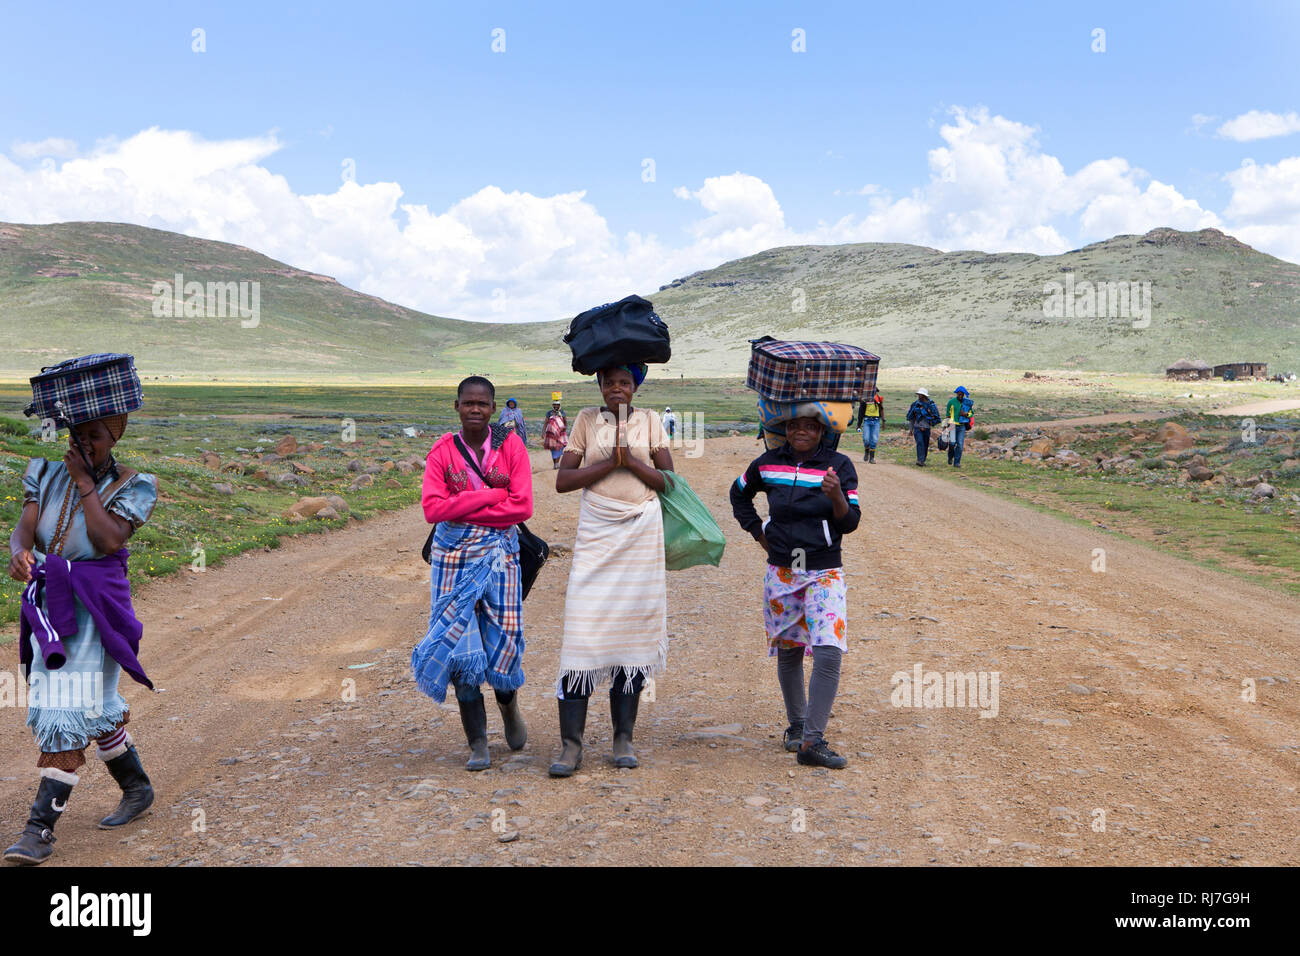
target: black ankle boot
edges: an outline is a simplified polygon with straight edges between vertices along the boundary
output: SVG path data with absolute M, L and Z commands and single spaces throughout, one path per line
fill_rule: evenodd
M 117 757 L 105 762 L 106 767 L 123 791 L 122 799 L 114 812 L 100 821 L 99 828 L 108 830 L 125 825 L 146 812 L 154 802 L 155 795 L 149 779 L 144 770 L 136 747 L 132 744 L 125 752 Z
M 463 726 L 472 755 L 466 764 L 466 770 L 479 771 L 489 768 L 491 763 L 487 739 L 487 719 L 484 699 L 480 695 L 477 699 L 468 702 L 457 699 Z
M 4 851 L 4 860 L 19 865 L 39 865 L 52 855 L 55 839 L 52 830 L 64 810 L 73 788 L 72 784 L 60 781 L 48 776 L 43 776 L 24 831 L 18 842 Z
M 494 693 L 503 718 L 505 738 L 510 749 L 516 751 L 522 749 L 527 743 L 527 731 L 518 702 L 517 691 L 504 692 L 499 690 Z
M 557 700 L 562 743 L 562 751 L 558 758 L 550 765 L 549 774 L 555 777 L 570 777 L 581 765 L 583 742 L 588 705 L 588 698 L 582 698 Z
M 632 745 L 633 732 L 638 711 L 640 695 L 638 692 L 630 693 L 619 693 L 611 688 L 610 695 L 611 718 L 614 732 L 613 743 L 614 765 L 620 768 L 636 768 L 639 764 Z

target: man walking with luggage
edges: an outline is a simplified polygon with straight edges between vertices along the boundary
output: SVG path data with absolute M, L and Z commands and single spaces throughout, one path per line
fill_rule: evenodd
M 974 402 L 969 396 L 968 390 L 963 386 L 959 386 L 955 389 L 953 398 L 949 399 L 946 406 L 946 417 L 950 425 L 952 436 L 949 440 L 948 449 L 948 463 L 954 467 L 960 468 L 965 436 L 971 426 Z
M 916 441 L 917 466 L 925 467 L 928 453 L 931 429 L 942 420 L 936 405 L 929 397 L 928 390 L 922 387 L 917 389 L 916 399 L 909 408 L 905 418 Z

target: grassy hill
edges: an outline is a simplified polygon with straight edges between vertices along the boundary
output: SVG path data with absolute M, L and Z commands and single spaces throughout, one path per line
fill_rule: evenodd
M 1213 229 L 1190 234 L 1159 228 L 1143 236 L 1121 236 L 1058 256 L 945 252 L 918 246 L 878 243 L 773 249 L 677 280 L 655 292 L 643 290 L 673 330 L 674 358 L 665 373 L 716 376 L 744 374 L 749 339 L 761 335 L 851 341 L 881 354 L 887 365 L 948 365 L 963 368 L 1069 368 L 1154 373 L 1183 356 L 1211 361 L 1267 361 L 1274 370 L 1300 369 L 1300 267 L 1256 251 Z M 567 348 L 560 341 L 567 321 L 501 326 L 431 316 L 348 289 L 332 278 L 302 271 L 242 247 L 127 224 L 65 223 L 42 226 L 0 224 L 0 331 L 7 346 L 0 358 L 0 378 L 22 378 L 60 358 L 95 351 L 131 351 L 147 379 L 306 382 L 448 382 L 475 371 L 506 381 L 552 381 L 571 377 Z M 154 316 L 152 286 L 180 272 L 187 282 L 260 282 L 260 320 L 256 328 L 243 328 L 238 317 Z M 1131 317 L 1045 317 L 1044 286 L 1071 275 L 1074 283 L 1149 282 L 1152 306 L 1150 326 L 1135 329 Z
M 715 340 L 728 351 L 711 359 L 732 369 L 743 368 L 748 350 L 744 340 L 766 332 L 781 338 L 831 339 L 853 342 L 879 353 L 889 365 L 949 365 L 960 368 L 1067 368 L 1156 373 L 1186 355 L 1211 362 L 1256 361 L 1300 371 L 1300 266 L 1265 255 L 1215 230 L 1187 233 L 1161 228 L 1142 236 L 1120 236 L 1057 256 L 949 252 L 898 243 L 776 248 L 671 283 L 651 298 L 674 332 L 674 352 L 679 341 Z M 1149 327 L 1133 328 L 1133 319 L 1044 317 L 1045 283 L 1063 283 L 1071 272 L 1074 283 L 1149 282 L 1152 307 Z M 796 289 L 802 289 L 805 311 L 795 312 Z
M 25 377 L 61 358 L 98 351 L 130 351 L 145 377 L 234 381 L 308 381 L 357 382 L 407 378 L 451 380 L 481 369 L 483 355 L 499 351 L 493 362 L 496 371 L 524 380 L 548 372 L 558 351 L 542 352 L 525 336 L 522 346 L 497 349 L 502 330 L 496 326 L 432 316 L 348 289 L 332 278 L 300 270 L 240 246 L 131 225 L 104 223 L 64 223 L 40 226 L 0 224 L 0 333 L 7 344 L 0 361 L 0 376 Z M 176 272 L 189 282 L 258 282 L 260 315 L 256 327 L 244 328 L 237 313 L 227 310 L 226 317 L 154 316 L 154 282 L 173 283 Z

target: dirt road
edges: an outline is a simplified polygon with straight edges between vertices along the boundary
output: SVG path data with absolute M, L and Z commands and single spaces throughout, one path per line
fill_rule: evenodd
M 752 439 L 710 440 L 701 458 L 677 463 L 720 520 L 731 542 L 721 568 L 669 574 L 670 665 L 636 727 L 641 769 L 612 769 L 608 710 L 603 696 L 594 697 L 583 772 L 569 780 L 550 780 L 545 770 L 558 745 L 553 696 L 568 556 L 553 558 L 526 604 L 529 745 L 512 755 L 500 737 L 500 716 L 489 708 L 494 768 L 479 774 L 464 772 L 465 744 L 454 704 L 440 708 L 414 690 L 408 658 L 428 615 L 427 569 L 418 556 L 425 525 L 417 508 L 235 559 L 222 568 L 156 582 L 136 597 L 147 630 L 143 658 L 161 693 L 130 686 L 134 732 L 160 795 L 155 811 L 123 832 L 101 833 L 93 825 L 116 801 L 114 783 L 93 759 L 59 827 L 55 864 L 407 863 L 842 864 L 1280 864 L 1296 862 L 1300 817 L 1300 705 L 1296 702 L 1298 601 L 912 469 L 858 463 L 867 515 L 844 549 L 850 586 L 850 649 L 829 736 L 850 766 L 839 772 L 801 768 L 778 744 L 785 724 L 772 661 L 764 656 L 760 596 L 761 553 L 731 522 L 726 487 L 756 452 Z M 918 709 L 891 706 L 891 674 L 921 670 L 999 673 L 996 717 L 969 707 Z M 0 711 L 0 817 L 6 837 L 19 831 L 34 788 L 34 748 L 19 711 Z M 536 456 L 537 530 L 560 545 L 573 542 L 578 500 L 554 493 L 549 464 Z M 1254 679 L 1256 700 L 1243 701 L 1243 679 Z M 1105 550 L 1105 573 L 1092 571 L 1097 547 Z

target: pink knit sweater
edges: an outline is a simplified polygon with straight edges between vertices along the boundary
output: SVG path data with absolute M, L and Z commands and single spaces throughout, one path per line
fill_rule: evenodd
M 533 515 L 533 496 L 530 459 L 522 442 L 514 433 L 507 437 L 486 475 L 490 486 L 477 491 L 469 486 L 468 477 L 470 469 L 454 443 L 454 433 L 447 433 L 435 442 L 427 457 L 423 483 L 422 502 L 427 521 L 431 523 L 445 521 L 462 522 L 503 529 L 529 518 Z

